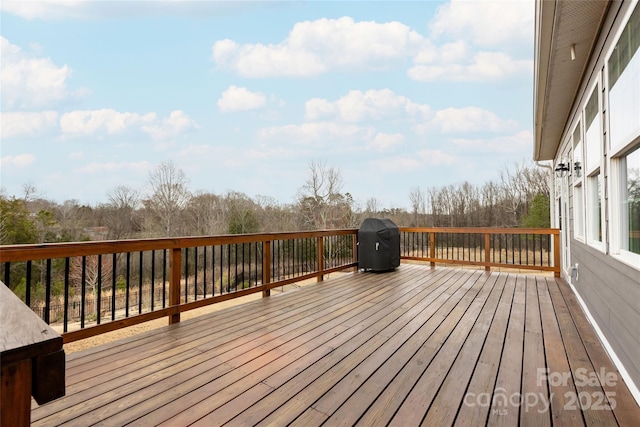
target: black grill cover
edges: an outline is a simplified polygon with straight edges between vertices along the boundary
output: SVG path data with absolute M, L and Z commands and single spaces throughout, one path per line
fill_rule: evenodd
M 390 219 L 366 218 L 358 231 L 358 267 L 362 269 L 376 271 L 388 271 L 393 270 L 400 265 L 400 242 L 399 229 Z

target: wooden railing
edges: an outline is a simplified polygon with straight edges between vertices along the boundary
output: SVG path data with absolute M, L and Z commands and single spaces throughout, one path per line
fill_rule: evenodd
M 257 292 L 267 296 L 273 288 L 310 279 L 322 281 L 325 274 L 357 267 L 357 229 L 324 231 L 179 238 L 0 246 L 0 278 L 25 301 L 26 306 L 2 284 L 0 300 L 2 379 L 2 425 L 28 425 L 31 394 L 42 403 L 64 394 L 64 354 L 62 344 L 167 316 L 169 323 L 178 323 L 182 312 Z M 403 228 L 399 229 L 401 259 L 438 263 L 480 266 L 488 270 L 495 267 L 552 271 L 558 277 L 560 273 L 560 242 L 558 229 L 432 228 Z M 62 338 L 46 324 L 62 328 Z M 55 312 L 56 302 L 60 302 L 62 314 Z
M 170 324 L 179 322 L 181 312 L 258 292 L 268 295 L 273 288 L 314 278 L 320 282 L 327 273 L 357 267 L 356 229 L 325 231 L 156 239 L 4 246 L 0 248 L 0 277 L 48 324 L 60 329 L 66 343 L 167 316 Z
M 427 261 L 433 265 L 437 263 L 484 266 L 487 271 L 493 268 L 511 268 L 553 272 L 556 277 L 560 277 L 560 229 L 491 228 L 419 228 L 401 227 L 401 259 Z
M 219 236 L 6 246 L 0 247 L 0 277 L 48 324 L 60 331 L 65 343 L 164 317 L 171 323 L 179 322 L 181 312 L 258 292 L 269 295 L 271 289 L 313 278 L 319 281 L 328 273 L 357 267 L 357 229 Z M 438 263 L 482 266 L 487 270 L 497 267 L 551 271 L 560 276 L 559 229 L 445 228 L 416 228 L 400 227 L 401 259 Z

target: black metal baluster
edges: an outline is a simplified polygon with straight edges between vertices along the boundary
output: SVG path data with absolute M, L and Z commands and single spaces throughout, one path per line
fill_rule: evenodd
M 231 246 L 229 243 L 227 246 L 227 292 L 231 292 Z
M 198 293 L 198 247 L 194 247 L 194 257 L 195 255 L 194 264 L 194 277 L 195 275 L 194 284 L 194 300 L 197 301 Z
M 155 276 L 156 274 L 155 269 L 155 265 L 156 251 L 152 249 L 151 254 L 151 303 L 150 310 L 154 312 L 155 304 Z
M 216 276 L 216 252 L 215 247 L 213 244 L 211 247 L 211 277 L 212 287 L 211 292 L 212 296 L 214 296 L 216 291 L 215 292 Z
M 203 298 L 207 298 L 207 246 L 204 246 L 203 249 L 204 254 L 203 255 Z
M 143 288 L 143 251 L 139 251 L 139 268 L 138 299 L 138 314 L 142 314 Z
M 112 292 L 111 309 L 111 313 L 112 321 L 115 320 L 116 302 L 116 296 L 117 284 L 116 275 L 117 255 L 115 252 L 112 256 Z
M 125 293 L 126 297 L 125 308 L 125 317 L 129 318 L 129 310 L 130 288 L 130 252 L 127 252 L 126 257 L 126 262 L 125 285 Z
M 69 278 L 70 274 L 70 258 L 66 256 L 65 260 L 64 279 L 64 299 L 63 322 L 63 332 L 68 332 L 68 322 L 69 318 L 68 314 L 69 302 L 69 288 L 70 282 Z
M 85 328 L 85 319 L 86 289 L 86 256 L 82 256 L 81 273 L 81 307 L 80 305 L 81 328 Z
M 188 292 L 189 274 L 189 270 L 188 266 L 189 262 L 188 256 L 189 252 L 189 248 L 184 248 L 184 261 L 185 267 L 184 265 L 185 283 L 185 303 L 188 302 Z
M 44 317 L 45 317 L 44 321 L 48 324 L 50 324 L 50 317 L 51 295 L 51 259 L 46 259 L 46 274 L 45 278 L 46 282 L 45 295 L 45 310 Z
M 97 280 L 97 295 L 95 299 L 96 309 L 96 320 L 97 324 L 101 323 L 102 299 L 101 300 L 102 290 L 102 254 L 98 254 L 98 262 L 97 271 L 98 275 Z
M 28 307 L 31 307 L 31 288 L 32 266 L 32 261 L 28 260 L 26 264 L 26 281 L 25 298 L 25 302 Z M 8 287 L 8 282 L 7 285 Z

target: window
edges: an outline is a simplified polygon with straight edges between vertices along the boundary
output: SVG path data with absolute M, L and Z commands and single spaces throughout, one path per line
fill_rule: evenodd
M 573 153 L 572 173 L 573 185 L 573 208 L 574 228 L 573 233 L 575 238 L 584 239 L 584 214 L 584 203 L 583 176 L 582 172 L 583 164 L 583 147 L 580 122 L 578 123 L 572 135 Z
M 583 162 L 583 152 L 580 128 L 580 124 L 579 123 L 574 131 L 573 136 L 573 179 L 574 183 L 581 180 L 582 176 Z
M 602 176 L 599 170 L 596 173 L 588 177 L 588 195 L 587 200 L 589 212 L 588 219 L 588 238 L 591 243 L 601 243 L 603 239 L 602 233 L 603 229 L 602 224 Z
M 640 49 L 640 5 L 636 5 L 630 16 L 615 45 L 610 52 L 607 62 L 608 90 L 608 118 L 609 122 L 608 137 L 611 156 L 626 151 L 630 142 L 640 135 L 640 89 Z M 588 135 L 587 133 L 586 162 L 590 164 Z
M 585 108 L 585 143 L 586 167 L 585 171 L 590 174 L 600 167 L 602 155 L 602 131 L 601 120 L 598 119 L 599 106 L 599 86 L 595 85 Z
M 625 156 L 620 158 L 621 185 L 620 189 L 622 193 L 620 196 L 621 205 L 620 209 L 621 219 L 621 241 L 620 243 L 621 249 L 636 254 L 640 254 L 640 147 L 636 147 L 633 151 Z
M 597 115 L 598 111 L 598 100 L 597 85 L 591 95 L 585 107 L 585 125 L 587 130 L 593 122 Z
M 640 7 L 636 6 L 634 11 L 631 16 L 621 35 L 619 40 L 614 49 L 608 61 L 608 66 L 609 88 L 612 89 L 631 61 L 631 59 L 640 46 Z
M 584 195 L 582 182 L 574 187 L 574 199 L 573 203 L 574 213 L 574 231 L 575 237 L 580 238 L 584 238 Z

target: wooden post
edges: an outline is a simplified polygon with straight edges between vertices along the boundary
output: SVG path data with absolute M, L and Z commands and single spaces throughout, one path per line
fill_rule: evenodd
M 490 238 L 490 233 L 485 233 L 484 236 L 484 251 L 485 271 L 490 271 L 491 267 L 490 268 L 491 256 L 490 251 L 491 247 Z
M 262 281 L 263 285 L 271 283 L 271 269 L 270 271 L 271 263 L 271 241 L 263 241 L 263 246 L 262 269 Z M 262 296 L 266 297 L 270 296 L 270 289 L 266 289 L 262 291 Z
M 170 272 L 169 295 L 169 306 L 179 306 L 180 304 L 181 269 L 181 248 L 174 248 L 171 250 L 170 261 Z M 180 323 L 180 312 L 169 315 L 169 324 Z
M 554 277 L 560 277 L 561 267 L 561 252 L 560 243 L 561 239 L 560 232 L 553 234 L 553 239 L 554 261 Z
M 430 232 L 429 237 L 429 256 L 432 260 L 435 259 L 435 245 L 436 241 L 435 236 L 435 232 Z M 430 265 L 431 267 L 435 267 L 435 262 L 431 260 Z
M 41 319 L 0 281 L 0 344 L 0 426 L 29 426 L 31 413 L 31 396 L 41 405 L 65 395 L 65 359 L 62 337 Z
M 30 426 L 31 404 L 32 368 L 31 358 L 11 364 L 2 366 L 0 378 L 1 380 L 1 390 L 2 398 L 0 402 L 0 425 L 7 426 L 26 427 Z
M 324 261 L 324 241 L 322 235 L 317 238 L 317 261 L 318 267 L 317 282 L 323 281 Z
M 353 261 L 354 263 L 358 263 L 358 249 L 357 234 L 353 234 L 352 237 L 352 245 Z M 358 271 L 358 266 L 354 267 L 354 271 Z

